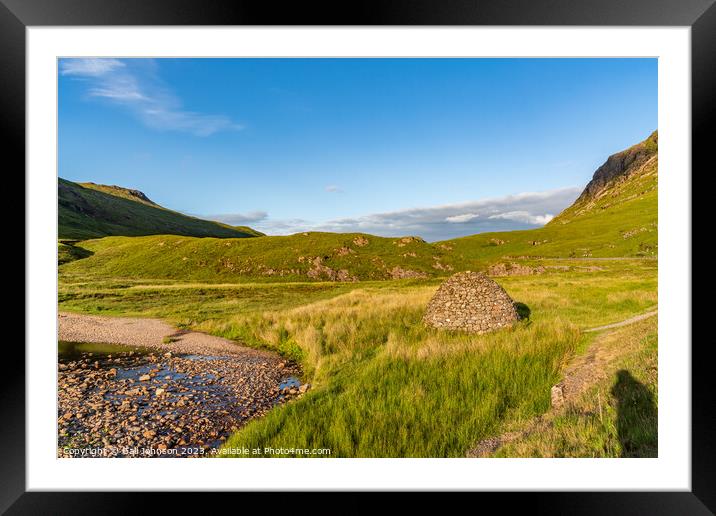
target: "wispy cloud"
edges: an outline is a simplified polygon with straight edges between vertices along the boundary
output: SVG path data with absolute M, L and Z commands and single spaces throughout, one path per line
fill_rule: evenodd
M 325 187 L 325 191 L 331 193 L 338 193 L 343 192 L 343 189 L 337 185 L 328 185 Z
M 87 94 L 91 97 L 103 99 L 127 108 L 147 126 L 157 130 L 165 130 L 186 132 L 200 136 L 208 136 L 221 131 L 240 130 L 243 126 L 232 121 L 230 117 L 223 115 L 205 114 L 184 109 L 181 100 L 154 74 L 148 73 L 139 66 L 133 66 L 132 60 L 125 60 L 94 58 L 71 58 L 60 61 L 60 74 L 87 81 Z
M 307 231 L 363 232 L 390 237 L 410 235 L 421 236 L 430 242 L 485 232 L 534 228 L 545 224 L 552 219 L 552 214 L 558 213 L 571 204 L 581 192 L 581 188 L 574 187 L 538 192 L 531 192 L 445 205 L 422 207 L 372 214 L 351 218 L 342 218 L 319 222 L 302 219 L 281 220 L 271 219 L 267 214 L 265 218 L 253 222 L 252 226 L 267 234 L 284 235 Z M 214 216 L 216 220 L 227 220 L 227 216 Z
M 76 59 L 63 59 L 61 62 L 61 68 L 60 73 L 63 75 L 70 75 L 90 77 L 98 77 L 109 73 L 119 68 L 124 68 L 126 64 L 116 59 L 88 58 L 78 58 Z

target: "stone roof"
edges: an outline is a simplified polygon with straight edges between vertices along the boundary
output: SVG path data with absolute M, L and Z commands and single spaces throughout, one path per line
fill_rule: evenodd
M 466 271 L 455 274 L 446 280 L 439 288 L 428 304 L 423 320 L 427 326 L 440 329 L 459 330 L 475 333 L 483 333 L 510 326 L 519 318 L 513 301 L 501 286 L 482 273 Z

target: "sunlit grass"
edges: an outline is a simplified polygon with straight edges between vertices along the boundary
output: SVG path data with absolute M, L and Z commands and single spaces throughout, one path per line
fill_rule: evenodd
M 658 340 L 657 317 L 615 330 L 605 338 L 602 344 L 610 349 L 612 357 L 606 367 L 606 378 L 595 385 L 539 429 L 515 441 L 507 443 L 497 450 L 495 455 L 501 457 L 658 457 L 658 362 L 657 355 Z
M 230 338 L 248 345 L 274 350 L 302 364 L 304 381 L 313 385 L 306 395 L 249 424 L 229 439 L 229 446 L 332 448 L 331 457 L 461 456 L 477 442 L 547 411 L 550 387 L 559 380 L 563 366 L 586 345 L 580 330 L 624 319 L 656 306 L 657 266 L 651 259 L 601 262 L 598 270 L 553 270 L 541 275 L 496 278 L 512 298 L 527 305 L 531 316 L 509 329 L 484 335 L 435 331 L 422 326 L 421 320 L 426 304 L 440 283 L 436 280 L 345 283 L 260 283 L 214 284 L 153 280 L 88 278 L 74 274 L 62 274 L 60 286 L 60 309 L 94 313 L 159 317 L 184 327 Z

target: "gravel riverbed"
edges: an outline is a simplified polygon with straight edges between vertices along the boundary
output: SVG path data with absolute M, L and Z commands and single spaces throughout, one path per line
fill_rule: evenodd
M 123 318 L 59 314 L 60 341 L 113 344 L 100 352 L 78 345 L 60 356 L 58 366 L 58 457 L 154 457 L 210 455 L 231 434 L 251 419 L 262 415 L 275 406 L 305 393 L 309 386 L 300 384 L 297 378 L 300 373 L 298 366 L 274 354 L 240 346 L 232 341 L 194 332 L 179 332 L 164 322 L 151 319 Z

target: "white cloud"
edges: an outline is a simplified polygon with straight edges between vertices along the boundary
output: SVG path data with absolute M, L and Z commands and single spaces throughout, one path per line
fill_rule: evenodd
M 455 215 L 446 217 L 444 221 L 451 223 L 463 223 L 468 222 L 475 219 L 479 217 L 479 214 L 473 213 L 465 213 L 463 214 Z
M 148 127 L 161 131 L 165 130 L 186 132 L 199 136 L 207 136 L 222 131 L 244 129 L 242 125 L 233 122 L 229 116 L 205 114 L 183 109 L 181 101 L 167 88 L 162 84 L 159 78 L 138 66 L 132 66 L 130 61 L 125 62 L 114 59 L 73 59 L 62 59 L 60 66 L 60 73 L 89 81 L 87 92 L 89 96 L 102 99 L 122 105 L 128 109 Z
M 343 189 L 337 185 L 329 185 L 325 187 L 325 191 L 331 193 L 336 193 L 343 192 Z
M 351 218 L 342 218 L 319 222 L 301 219 L 277 220 L 267 217 L 251 225 L 266 234 L 283 235 L 308 231 L 361 232 L 390 237 L 413 235 L 421 236 L 430 242 L 485 232 L 533 228 L 543 225 L 551 220 L 553 213 L 558 213 L 571 204 L 581 192 L 581 188 L 573 187 L 540 192 L 533 192 L 445 205 L 422 207 L 372 214 Z
M 489 219 L 501 219 L 510 220 L 527 223 L 527 224 L 544 225 L 551 221 L 554 216 L 548 213 L 540 215 L 541 214 L 532 214 L 525 211 L 509 211 L 511 212 L 500 213 L 489 216 Z

